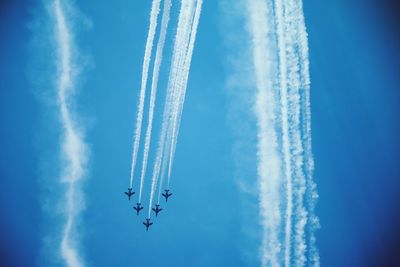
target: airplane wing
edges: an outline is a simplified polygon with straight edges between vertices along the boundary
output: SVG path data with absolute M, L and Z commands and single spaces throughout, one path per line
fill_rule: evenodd
M 126 195 L 129 195 L 127 194 L 129 193 L 125 192 Z
M 166 196 L 163 192 L 162 196 L 166 197 Z
M 143 225 L 147 226 L 148 225 L 144 222 L 143 221 Z
M 149 226 L 150 226 L 154 223 L 150 223 Z

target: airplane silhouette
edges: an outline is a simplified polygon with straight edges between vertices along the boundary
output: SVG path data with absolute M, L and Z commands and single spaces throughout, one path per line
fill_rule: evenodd
M 146 229 L 147 232 L 149 228 L 153 223 L 151 223 L 149 218 L 145 220 L 147 221 L 142 223 L 145 225 Z
M 137 203 L 135 208 L 134 206 L 133 209 L 135 209 L 137 213 L 138 216 L 139 214 L 139 213 L 143 208 L 142 206 L 141 208 L 141 203 Z
M 156 218 L 158 214 L 158 213 L 163 209 L 159 208 L 160 204 L 159 206 L 158 204 L 154 206 L 156 207 L 151 209 L 156 213 Z
M 166 203 L 168 200 L 168 196 L 169 198 L 172 194 L 173 193 L 169 193 L 169 189 L 165 189 L 165 193 L 161 194 L 165 197 Z
M 135 194 L 136 193 L 132 191 L 132 188 L 128 188 L 128 192 L 125 192 L 125 193 L 128 197 L 129 201 L 131 197 L 131 196 Z

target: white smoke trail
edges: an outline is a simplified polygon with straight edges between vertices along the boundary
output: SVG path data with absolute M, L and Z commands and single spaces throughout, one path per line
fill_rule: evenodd
M 315 232 L 319 225 L 318 219 L 314 212 L 315 207 L 318 195 L 315 183 L 313 179 L 314 163 L 312 152 L 311 139 L 311 118 L 310 95 L 310 77 L 308 51 L 308 42 L 303 11 L 302 0 L 293 0 L 296 6 L 295 11 L 295 15 L 298 19 L 296 26 L 297 26 L 297 39 L 299 43 L 299 50 L 301 81 L 301 88 L 303 89 L 300 94 L 301 98 L 302 126 L 305 167 L 306 183 L 306 189 L 308 217 L 308 255 L 309 265 L 319 267 L 320 263 L 319 253 L 316 246 Z
M 77 217 L 83 208 L 82 197 L 82 193 L 79 187 L 79 183 L 83 178 L 85 171 L 87 159 L 86 146 L 81 135 L 78 130 L 69 106 L 69 99 L 75 88 L 75 79 L 73 71 L 74 66 L 72 60 L 72 50 L 73 42 L 72 37 L 60 0 L 55 0 L 54 5 L 56 43 L 58 48 L 58 60 L 57 67 L 59 73 L 57 79 L 58 95 L 58 99 L 61 116 L 61 121 L 63 129 L 63 135 L 62 154 L 66 164 L 63 170 L 61 181 L 67 184 L 66 199 L 65 207 L 66 221 L 63 231 L 61 243 L 61 255 L 67 266 L 74 267 L 78 267 L 83 266 L 82 260 L 77 249 L 77 239 L 74 233 Z
M 162 163 L 161 170 L 162 170 L 160 175 L 160 179 L 158 191 L 158 197 L 157 204 L 160 204 L 161 194 L 162 196 L 162 191 L 164 180 L 166 167 L 167 163 L 167 159 L 169 154 L 168 149 L 165 149 L 164 152 L 164 159 Z
M 141 178 L 140 177 L 141 184 L 140 188 L 142 188 L 142 182 L 146 173 L 149 152 L 151 137 L 153 121 L 154 112 L 157 89 L 159 74 L 160 67 L 162 62 L 162 58 L 166 35 L 169 21 L 169 17 L 171 5 L 171 0 L 165 0 L 164 2 L 160 33 L 157 45 L 155 60 L 153 69 L 150 98 L 148 123 L 146 131 L 144 150 L 142 165 Z M 141 203 L 142 191 L 140 189 L 139 196 L 139 203 Z
M 279 61 L 279 74 L 281 98 L 281 113 L 283 153 L 285 172 L 287 196 L 285 235 L 285 266 L 291 266 L 291 240 L 293 204 L 293 192 L 292 177 L 291 156 L 289 134 L 289 125 L 287 81 L 287 71 L 286 38 L 287 32 L 284 31 L 284 19 L 286 14 L 284 5 L 281 0 L 275 0 L 275 9 L 278 45 Z
M 168 89 L 171 93 L 171 104 L 170 111 L 168 119 L 166 137 L 166 142 L 165 146 L 170 152 L 172 140 L 172 129 L 174 122 L 175 115 L 177 112 L 179 104 L 180 88 L 180 78 L 182 74 L 184 68 L 184 64 L 190 40 L 191 26 L 193 18 L 194 8 L 194 4 L 195 0 L 190 0 L 186 1 L 182 1 L 182 19 L 178 21 L 182 23 L 180 28 L 178 22 L 178 30 L 176 35 L 176 39 L 174 48 L 173 59 L 173 63 L 171 64 L 171 68 L 168 83 Z M 164 160 L 169 162 L 169 158 L 170 154 L 163 153 L 167 156 Z M 169 165 L 163 164 L 163 168 Z M 165 173 L 165 169 L 163 169 L 161 173 Z M 185 3 L 187 8 L 183 8 Z
M 281 167 L 281 163 L 279 155 L 279 149 L 277 140 L 275 107 L 278 101 L 274 91 L 275 69 L 274 71 L 275 51 L 273 41 L 271 38 L 274 32 L 273 15 L 271 2 L 263 0 L 247 0 L 248 25 L 250 34 L 257 91 L 254 111 L 257 119 L 258 135 L 258 142 L 257 146 L 258 154 L 258 166 L 260 206 L 260 211 L 262 222 L 263 232 L 261 252 L 262 254 L 262 266 L 280 266 L 280 262 L 279 255 L 282 247 L 279 237 L 280 223 L 281 219 L 280 206 Z
M 171 123 L 171 114 L 175 108 L 177 102 L 173 100 L 176 96 L 175 87 L 171 85 L 175 82 L 176 78 L 180 71 L 180 67 L 184 52 L 186 51 L 185 47 L 187 46 L 187 38 L 185 38 L 187 25 L 190 19 L 193 8 L 192 0 L 182 0 L 178 21 L 177 31 L 176 33 L 172 60 L 167 89 L 167 94 L 164 109 L 162 123 L 162 127 L 155 161 L 153 169 L 152 182 L 149 205 L 149 218 L 151 214 L 151 208 L 157 183 L 160 172 L 161 164 L 163 157 L 165 147 L 168 147 L 167 143 L 169 138 L 168 134 Z
M 169 161 L 168 178 L 168 189 L 170 185 L 171 174 L 173 162 L 179 130 L 185 97 L 187 86 L 187 84 L 190 68 L 193 51 L 197 33 L 197 30 L 201 13 L 202 4 L 202 0 L 198 0 L 197 3 L 193 21 L 190 34 L 190 40 L 183 67 L 183 71 L 180 73 L 180 77 L 178 79 L 178 84 L 179 88 L 177 91 L 179 92 L 178 99 L 178 104 L 177 109 L 175 115 L 173 119 L 172 133 L 171 142 Z
M 307 222 L 307 212 L 304 206 L 304 194 L 306 190 L 305 176 L 303 170 L 304 161 L 303 154 L 303 148 L 300 123 L 300 68 L 299 57 L 297 53 L 298 49 L 298 42 L 296 26 L 298 22 L 298 17 L 295 4 L 293 0 L 284 0 L 285 7 L 284 30 L 286 37 L 286 48 L 285 48 L 287 60 L 287 74 L 289 121 L 289 126 L 291 145 L 291 163 L 293 167 L 293 186 L 294 190 L 293 199 L 293 206 L 295 211 L 293 219 L 295 229 L 293 250 L 294 256 L 292 261 L 295 266 L 304 266 L 306 261 L 305 252 L 307 248 L 305 238 L 305 226 Z
M 132 188 L 135 166 L 140 142 L 143 114 L 144 105 L 148 74 L 150 59 L 151 61 L 151 56 L 154 38 L 155 33 L 157 24 L 157 19 L 159 11 L 160 5 L 160 0 L 153 0 L 150 15 L 150 24 L 146 43 L 145 50 L 143 65 L 142 70 L 142 78 L 140 91 L 139 96 L 138 110 L 137 115 L 133 149 L 132 156 L 131 170 L 130 183 L 130 188 Z M 143 183 L 143 179 L 140 182 L 140 192 L 141 194 Z

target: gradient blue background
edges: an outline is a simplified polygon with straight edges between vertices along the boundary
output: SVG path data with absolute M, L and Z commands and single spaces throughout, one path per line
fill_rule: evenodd
M 225 88 L 227 76 L 224 38 L 221 29 L 221 5 L 213 1 L 205 1 L 195 48 L 174 167 L 172 185 L 174 197 L 147 234 L 133 212 L 122 193 L 128 185 L 133 130 L 143 54 L 148 24 L 150 1 L 79 2 L 79 8 L 86 18 L 80 18 L 78 25 L 87 25 L 77 32 L 77 40 L 85 66 L 76 107 L 86 126 L 86 138 L 91 150 L 90 171 L 85 186 L 87 209 L 82 217 L 82 245 L 84 257 L 90 266 L 190 266 L 223 266 L 258 266 L 257 251 L 249 255 L 242 252 L 257 250 L 257 237 L 251 239 L 242 225 L 250 225 L 257 217 L 253 206 L 244 217 L 241 193 L 234 180 L 234 154 L 231 150 L 235 143 L 232 125 L 228 122 L 229 96 Z M 399 137 L 400 79 L 398 73 L 400 62 L 399 46 L 398 7 L 388 1 L 326 1 L 310 0 L 303 3 L 309 37 L 312 89 L 313 150 L 316 164 L 315 177 L 320 197 L 316 211 L 323 227 L 316 233 L 322 266 L 396 266 L 400 264 L 399 198 L 400 174 L 398 165 Z M 51 52 L 50 22 L 42 5 L 32 1 L 1 1 L 0 6 L 0 151 L 0 258 L 2 266 L 28 266 L 44 264 L 43 239 L 46 235 L 57 235 L 58 219 L 42 209 L 46 199 L 57 200 L 58 128 L 56 105 L 52 104 L 54 72 Z M 165 74 L 161 78 L 160 93 L 165 85 Z M 170 59 L 168 53 L 163 69 L 165 73 Z M 176 17 L 178 12 L 175 5 L 172 16 Z M 170 37 L 167 50 L 172 49 Z

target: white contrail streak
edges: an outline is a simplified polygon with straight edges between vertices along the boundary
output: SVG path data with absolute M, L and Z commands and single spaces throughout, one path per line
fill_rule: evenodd
M 82 193 L 79 187 L 79 183 L 84 174 L 87 160 L 86 151 L 86 146 L 73 118 L 69 106 L 69 99 L 75 88 L 75 78 L 73 73 L 72 52 L 73 41 L 68 23 L 66 20 L 60 0 L 55 0 L 54 4 L 55 26 L 56 41 L 58 50 L 58 61 L 57 65 L 58 71 L 57 83 L 58 91 L 58 100 L 61 116 L 61 121 L 63 129 L 63 135 L 62 154 L 66 164 L 63 169 L 62 182 L 67 184 L 65 209 L 66 218 L 61 241 L 61 255 L 67 266 L 74 267 L 78 267 L 83 266 L 82 260 L 78 252 L 74 231 L 76 227 L 76 219 L 83 208 L 82 197 Z
M 146 131 L 144 150 L 143 156 L 141 176 L 140 180 L 141 182 L 140 190 L 139 195 L 139 203 L 141 203 L 142 191 L 142 182 L 146 173 L 150 145 L 152 129 L 154 113 L 155 104 L 157 92 L 157 88 L 160 68 L 162 62 L 162 58 L 163 52 L 166 36 L 168 26 L 170 10 L 171 6 L 171 0 L 165 0 L 163 10 L 160 33 L 157 45 L 155 60 L 153 69 L 150 98 L 149 111 L 148 123 Z M 154 181 L 152 181 L 152 189 L 153 185 Z
M 165 124 L 167 132 L 164 132 L 163 145 L 156 160 L 155 169 L 153 173 L 153 184 L 150 197 L 150 204 L 152 204 L 158 177 L 160 172 L 161 162 L 163 160 L 163 165 L 162 176 L 164 175 L 168 154 L 166 152 L 170 151 L 172 142 L 172 133 L 174 125 L 174 119 L 179 108 L 181 94 L 180 89 L 182 88 L 180 85 L 182 75 L 184 75 L 187 68 L 185 64 L 189 63 L 187 57 L 192 55 L 192 52 L 187 50 L 193 50 L 194 42 L 194 38 L 196 34 L 198 21 L 194 27 L 192 27 L 193 15 L 198 20 L 200 15 L 196 7 L 196 12 L 193 11 L 194 5 L 194 1 L 190 0 L 191 1 L 182 1 L 181 9 L 178 23 L 178 27 L 175 40 L 173 58 L 170 75 L 168 82 L 168 91 L 171 97 L 167 99 L 166 105 L 170 108 L 168 108 L 167 120 Z M 159 201 L 161 192 L 161 182 L 160 184 L 158 201 Z M 197 3 L 197 7 L 199 7 L 199 0 Z M 151 210 L 149 206 L 149 217 Z M 163 182 L 164 177 L 160 178 Z M 168 142 L 164 144 L 164 140 Z M 161 159 L 161 155 L 165 156 Z M 200 1 L 200 7 L 202 2 Z
M 270 1 L 258 0 L 247 0 L 248 24 L 248 30 L 250 34 L 257 91 L 254 111 L 257 119 L 258 133 L 258 142 L 257 147 L 258 153 L 258 166 L 260 206 L 260 211 L 262 222 L 263 232 L 261 252 L 262 254 L 262 266 L 280 266 L 280 261 L 279 256 L 281 249 L 281 243 L 279 239 L 279 234 L 281 217 L 280 210 L 280 196 L 279 192 L 281 184 L 281 168 L 277 138 L 276 127 L 276 118 L 275 111 L 277 104 L 277 97 L 274 92 L 274 88 L 275 72 L 274 68 L 275 54 L 274 43 L 271 37 L 274 31 L 273 16 L 272 7 Z
M 142 78 L 140 91 L 139 96 L 138 112 L 137 113 L 135 134 L 134 138 L 134 142 L 132 156 L 131 170 L 130 183 L 130 188 L 132 188 L 135 167 L 140 141 L 143 115 L 145 96 L 149 67 L 151 56 L 154 38 L 155 33 L 157 24 L 157 19 L 160 7 L 160 0 L 153 0 L 150 15 L 150 24 L 146 43 L 145 50 L 143 65 L 142 70 Z M 143 179 L 140 182 L 140 192 L 141 194 L 143 183 Z
M 176 82 L 176 77 L 180 71 L 180 66 L 182 63 L 183 54 L 185 53 L 188 41 L 186 37 L 187 33 L 187 24 L 190 19 L 193 8 L 192 0 L 182 0 L 179 14 L 177 30 L 176 34 L 170 72 L 168 82 L 167 93 L 163 115 L 162 126 L 158 147 L 155 161 L 153 169 L 152 182 L 149 205 L 149 218 L 151 214 L 151 208 L 157 183 L 160 173 L 161 163 L 165 158 L 165 153 L 164 148 L 168 149 L 169 129 L 171 126 L 171 116 L 176 105 L 176 100 L 174 101 L 176 97 L 176 88 L 172 84 Z
M 300 123 L 300 71 L 299 58 L 297 54 L 298 46 L 298 42 L 296 28 L 298 17 L 295 11 L 295 6 L 293 0 L 284 0 L 285 7 L 284 30 L 286 36 L 286 40 L 287 74 L 289 122 L 289 128 L 291 144 L 291 163 L 293 167 L 293 204 L 294 214 L 293 219 L 294 223 L 293 254 L 292 264 L 296 266 L 304 266 L 306 261 L 305 252 L 307 247 L 305 240 L 305 227 L 307 220 L 307 213 L 304 206 L 304 195 L 306 187 L 305 180 L 305 176 L 303 170 L 304 161 L 303 154 L 303 148 Z
M 166 132 L 165 148 L 167 148 L 170 152 L 172 140 L 172 130 L 174 118 L 176 113 L 178 109 L 180 92 L 179 91 L 179 78 L 183 72 L 184 64 L 189 44 L 190 36 L 190 30 L 193 17 L 194 7 L 194 0 L 186 0 L 182 1 L 180 16 L 178 24 L 178 29 L 176 35 L 176 40 L 174 45 L 173 60 L 171 67 L 168 83 L 168 90 L 170 93 L 169 111 Z M 169 162 L 169 158 L 170 154 L 164 152 L 164 160 Z M 163 164 L 163 168 L 165 168 L 168 164 Z M 165 169 L 162 169 L 162 173 L 165 173 Z
M 201 13 L 202 4 L 202 0 L 198 0 L 197 3 L 190 35 L 190 40 L 183 67 L 183 70 L 180 74 L 178 85 L 180 87 L 177 91 L 179 92 L 178 99 L 178 104 L 177 108 L 173 122 L 172 131 L 171 144 L 169 160 L 168 179 L 168 189 L 170 185 L 171 174 L 173 161 L 174 157 L 181 119 L 187 86 L 187 84 L 190 68 L 193 51 L 197 33 L 197 30 Z
M 262 224 L 264 232 L 262 248 L 262 266 L 319 266 L 319 256 L 316 248 L 314 231 L 318 226 L 318 220 L 314 213 L 314 208 L 317 196 L 316 188 L 312 176 L 314 167 L 311 146 L 310 78 L 309 73 L 308 46 L 301 0 L 247 0 L 249 27 L 249 31 L 252 37 L 252 44 L 253 60 L 256 78 L 256 85 L 258 90 L 257 97 L 256 113 L 259 131 L 258 158 L 259 163 L 260 201 Z M 281 120 L 278 126 L 276 115 Z M 281 217 L 285 219 L 283 223 L 279 222 Z M 284 250 L 282 255 L 280 250 L 282 246 Z M 273 65 L 277 60 L 278 66 Z M 273 57 L 278 54 L 278 58 Z
M 281 111 L 283 154 L 284 160 L 287 196 L 286 216 L 285 235 L 285 266 L 290 266 L 291 264 L 290 260 L 291 254 L 291 242 L 293 203 L 293 190 L 292 179 L 291 156 L 290 150 L 289 129 L 288 101 L 287 82 L 286 74 L 287 75 L 286 42 L 285 38 L 287 33 L 284 30 L 284 21 L 285 11 L 284 6 L 281 0 L 275 0 L 275 6 L 276 22 L 278 43 L 279 59 L 279 71 L 281 99 Z
M 293 0 L 296 4 L 295 14 L 298 19 L 297 28 L 297 37 L 299 44 L 300 70 L 301 76 L 301 86 L 303 89 L 301 93 L 302 126 L 305 167 L 307 198 L 308 222 L 308 230 L 309 234 L 308 245 L 308 255 L 309 265 L 317 267 L 320 266 L 320 260 L 318 251 L 316 245 L 315 231 L 319 226 L 318 219 L 314 212 L 315 206 L 318 196 L 316 186 L 313 177 L 314 163 L 311 144 L 311 119 L 310 96 L 310 74 L 309 69 L 308 46 L 307 34 L 305 24 L 302 4 L 302 0 Z

